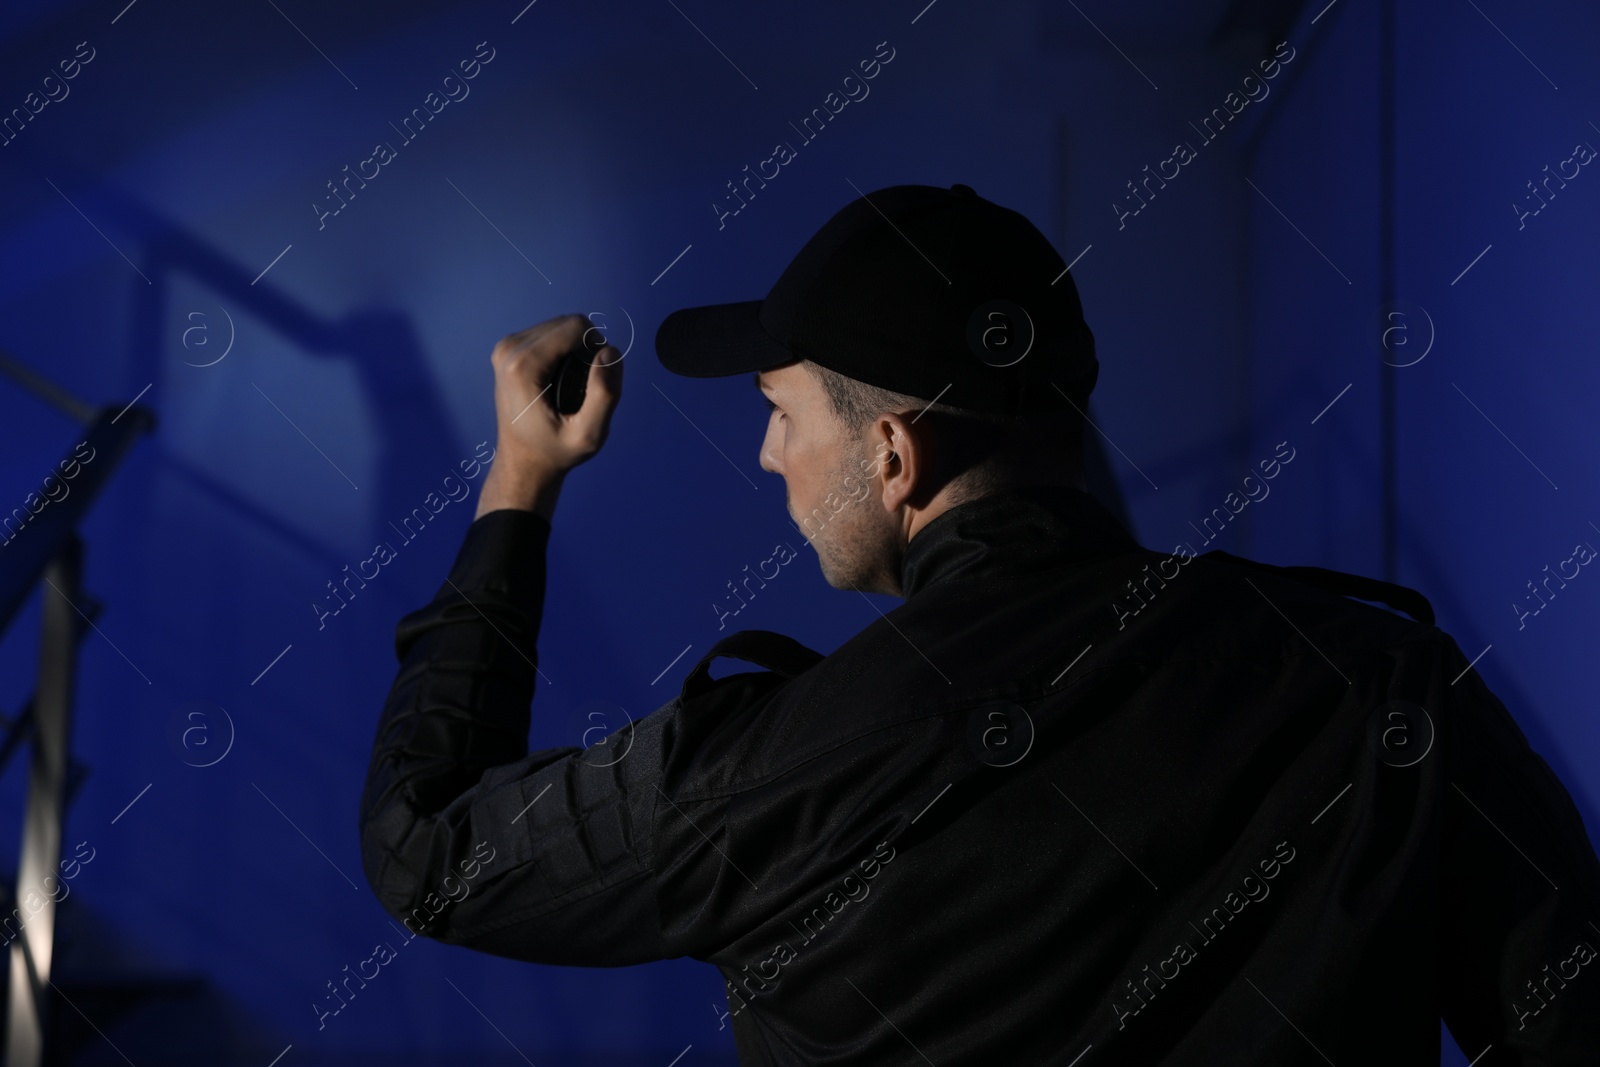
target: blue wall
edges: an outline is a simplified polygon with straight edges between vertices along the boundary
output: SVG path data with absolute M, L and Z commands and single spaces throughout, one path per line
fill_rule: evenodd
M 393 930 L 360 876 L 354 818 L 378 709 L 393 675 L 392 626 L 439 585 L 475 504 L 451 504 L 335 617 L 309 606 L 494 433 L 489 350 L 499 336 L 569 310 L 600 312 L 630 355 L 607 448 L 568 480 L 554 525 L 533 745 L 575 744 L 595 701 L 639 717 L 665 702 L 712 640 L 725 581 L 796 534 L 756 453 L 766 416 L 744 380 L 690 381 L 665 374 L 650 349 L 655 327 L 675 307 L 760 296 L 809 235 L 860 188 L 960 181 L 1034 219 L 1070 261 L 1104 365 L 1092 412 L 1138 536 L 1161 549 L 1185 538 L 1281 440 L 1296 460 L 1211 546 L 1266 560 L 1385 574 L 1423 590 L 1483 674 L 1567 784 L 1592 827 L 1600 809 L 1599 726 L 1585 704 L 1600 595 L 1581 576 L 1520 630 L 1509 604 L 1583 540 L 1600 541 L 1590 401 L 1600 376 L 1589 339 L 1599 198 L 1585 169 L 1521 230 L 1508 204 L 1582 140 L 1600 144 L 1593 56 L 1600 13 L 1568 0 L 1533 16 L 1504 5 L 1408 4 L 1396 24 L 1393 282 L 1385 291 L 1378 5 L 1202 3 L 1127 12 L 1107 3 L 809 5 L 405 1 L 353 11 L 289 0 L 224 6 L 184 0 L 9 3 L 0 14 L 0 110 L 10 110 L 87 40 L 76 76 L 0 152 L 0 347 L 97 406 L 138 401 L 160 415 L 86 522 L 86 589 L 105 608 L 83 644 L 74 749 L 91 771 L 74 800 L 65 839 L 94 848 L 63 909 L 60 984 L 173 982 L 134 1004 L 86 991 L 80 1005 L 133 1061 L 236 1063 L 346 1062 L 361 1052 L 389 1062 L 588 1062 L 731 1063 L 718 975 L 690 960 L 609 971 L 531 967 L 419 940 L 320 1032 L 310 1003 Z M 730 625 L 780 630 L 827 652 L 897 601 L 838 595 L 812 566 L 790 569 Z M 68 418 L 0 381 L 0 507 L 16 505 L 82 436 Z M 757 162 L 883 41 L 894 53 L 875 79 L 737 215 L 717 217 L 726 183 Z M 0 645 L 0 712 L 27 700 L 38 653 L 36 597 Z M 1255 100 L 1208 143 L 1192 129 L 1282 40 L 1296 50 Z M 409 143 L 394 128 L 475 51 L 492 57 Z M 1196 156 L 1134 216 L 1127 188 L 1182 140 Z M 15 763 L 0 780 L 0 870 L 17 854 L 23 775 Z M 382 141 L 396 152 L 336 215 L 327 189 Z M 1414 347 L 1379 347 L 1374 323 L 1386 300 L 1405 300 Z M 94 1034 L 74 1062 L 123 1062 Z M 1421 350 L 1420 307 L 1437 335 L 1426 359 L 1386 371 Z

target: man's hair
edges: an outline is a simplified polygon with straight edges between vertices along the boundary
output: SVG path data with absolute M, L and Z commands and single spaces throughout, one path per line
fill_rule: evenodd
M 1081 485 L 1083 476 L 1082 419 L 1075 409 L 1023 415 L 1005 415 L 973 411 L 884 389 L 846 376 L 804 358 L 799 362 L 820 381 L 837 419 L 858 440 L 875 417 L 885 412 L 919 411 L 918 422 L 931 423 L 941 457 L 935 479 L 952 487 L 954 503 L 975 499 L 1009 484 Z

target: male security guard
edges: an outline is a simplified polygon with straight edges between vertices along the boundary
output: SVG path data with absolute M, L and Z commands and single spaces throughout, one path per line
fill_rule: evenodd
M 776 634 L 751 629 L 727 636 L 690 671 L 680 696 L 636 724 L 624 759 L 576 748 L 526 752 L 550 523 L 562 479 L 603 445 L 622 382 L 616 349 L 598 349 L 581 409 L 569 416 L 539 398 L 558 361 L 589 335 L 583 316 L 563 316 L 503 340 L 494 350 L 499 451 L 455 565 L 433 601 L 398 624 L 399 673 L 382 713 L 360 813 L 365 874 L 388 912 L 428 937 L 549 965 L 622 965 L 687 954 L 720 967 L 741 1062 L 756 1064 L 1354 1065 L 1438 1063 L 1440 1017 L 1476 1064 L 1595 1064 L 1600 1053 L 1600 866 L 1572 800 L 1416 593 L 1316 568 L 1274 568 L 1226 555 L 1147 551 L 1084 489 L 1071 440 L 1098 366 L 1064 262 L 1026 219 L 958 187 L 896 186 L 851 202 L 814 235 L 763 300 L 678 311 L 659 328 L 658 358 L 691 377 L 753 372 L 772 409 L 760 463 L 786 479 L 789 505 L 833 586 L 901 595 L 905 602 L 825 657 Z M 712 681 L 706 668 L 717 654 L 765 667 Z M 449 903 L 447 879 L 471 867 L 475 891 Z M 1337 595 L 1342 592 L 1404 608 L 1413 619 Z

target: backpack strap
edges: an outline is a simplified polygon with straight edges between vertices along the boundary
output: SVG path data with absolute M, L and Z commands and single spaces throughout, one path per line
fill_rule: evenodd
M 679 698 L 686 701 L 704 691 L 720 679 L 712 680 L 709 675 L 709 663 L 720 655 L 756 664 L 789 680 L 814 666 L 825 657 L 788 636 L 764 630 L 740 630 L 718 640 L 699 661 L 684 681 Z
M 1282 567 L 1248 559 L 1220 550 L 1214 550 L 1200 555 L 1202 559 L 1215 558 L 1224 562 L 1276 572 L 1306 584 L 1345 596 L 1382 603 L 1402 612 L 1419 622 L 1430 625 L 1435 624 L 1435 615 L 1430 602 L 1419 592 L 1404 586 L 1363 576 L 1312 566 L 1292 566 Z

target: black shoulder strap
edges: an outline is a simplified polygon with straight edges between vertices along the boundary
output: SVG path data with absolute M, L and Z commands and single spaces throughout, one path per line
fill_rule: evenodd
M 1405 613 L 1416 621 L 1431 625 L 1435 623 L 1435 615 L 1430 602 L 1419 592 L 1410 588 L 1368 577 L 1312 566 L 1277 566 L 1248 559 L 1220 550 L 1211 550 L 1198 558 L 1216 558 L 1221 561 L 1276 572 L 1306 584 L 1345 596 L 1382 603 Z
M 718 656 L 726 656 L 755 664 L 789 679 L 809 669 L 825 657 L 788 636 L 764 630 L 741 630 L 727 635 L 714 644 L 685 679 L 680 694 L 681 700 L 686 701 L 702 692 L 714 682 L 709 675 L 709 663 Z

